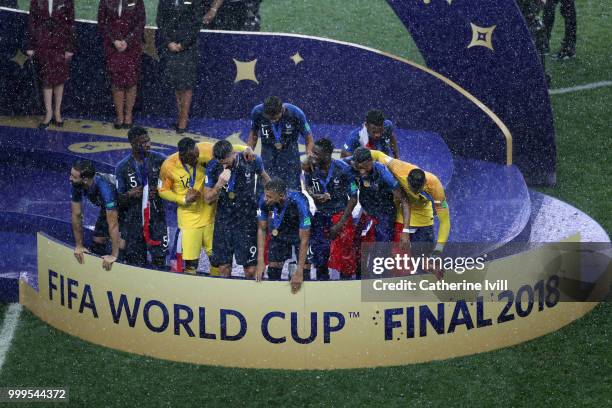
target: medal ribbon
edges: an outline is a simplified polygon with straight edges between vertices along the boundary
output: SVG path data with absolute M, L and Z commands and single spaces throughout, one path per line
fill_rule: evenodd
M 279 230 L 281 224 L 286 210 L 289 202 L 289 201 L 288 197 L 287 199 L 286 197 L 284 206 L 279 216 L 278 212 L 277 214 L 277 210 L 276 207 L 273 211 L 272 218 L 272 226 L 274 230 Z
M 193 177 L 192 175 L 189 171 L 187 167 L 183 162 L 182 165 L 182 166 L 189 176 L 189 185 L 192 190 L 194 186 L 196 178 L 197 170 L 197 163 L 193 168 Z
M 239 154 L 237 155 L 236 156 L 236 162 L 235 166 L 233 166 L 232 172 L 229 182 L 228 180 L 227 191 L 228 193 L 233 191 L 234 189 L 235 184 L 237 175 L 237 170 L 240 163 L 240 154 Z
M 323 188 L 323 193 L 327 193 L 327 186 L 329 183 L 333 175 L 333 171 L 335 166 L 335 162 L 336 161 L 332 160 L 329 170 L 329 171 L 324 183 L 321 177 L 319 177 L 319 182 L 320 184 Z
M 275 139 L 276 143 L 281 144 L 282 144 L 281 138 L 282 130 L 282 125 L 280 119 L 277 124 L 271 123 L 273 122 L 270 123 Z

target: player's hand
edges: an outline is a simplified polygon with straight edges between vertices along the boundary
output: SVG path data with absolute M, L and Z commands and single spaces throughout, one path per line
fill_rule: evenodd
M 26 53 L 27 56 L 31 58 L 32 57 L 34 56 L 34 50 L 27 50 Z
M 219 176 L 218 180 L 218 184 L 221 186 L 222 186 L 226 185 L 229 181 L 231 177 L 231 170 L 226 168 L 226 169 L 223 170 Z
M 188 205 L 189 204 L 196 201 L 200 196 L 200 191 L 196 190 L 191 188 L 191 189 L 188 190 L 185 197 L 185 201 Z
M 129 190 L 127 193 L 128 198 L 132 199 L 133 198 L 141 198 L 143 193 L 143 188 L 142 186 L 138 186 Z
M 249 146 L 247 146 L 243 153 L 243 157 L 249 162 L 254 161 L 257 156 L 254 152 L 252 148 Z
M 410 234 L 406 232 L 402 232 L 400 238 L 400 243 L 404 246 L 410 247 Z
M 66 51 L 64 54 L 64 56 L 66 60 L 70 60 L 73 57 L 74 53 Z
M 213 8 L 212 8 L 204 15 L 203 19 L 203 23 L 206 25 L 210 24 L 213 21 L 217 14 L 217 10 Z
M 122 51 L 122 41 L 118 40 L 114 40 L 116 41 L 113 41 L 113 45 L 116 49 L 117 50 L 121 52 Z
M 262 281 L 265 269 L 265 265 L 262 263 L 258 263 L 257 265 L 255 277 L 255 280 L 258 282 Z
M 168 49 L 172 52 L 179 52 L 179 45 L 175 42 L 170 42 L 167 46 Z
M 427 272 L 431 273 L 433 275 L 439 280 L 443 279 L 444 275 L 444 269 L 437 266 L 442 266 L 442 262 L 440 261 L 441 255 L 438 251 L 434 251 L 431 256 L 427 258 L 423 269 Z
M 300 289 L 303 281 L 304 280 L 303 275 L 303 270 L 301 270 L 293 273 L 290 283 L 291 285 L 291 290 L 292 294 L 296 294 Z
M 325 202 L 331 200 L 331 196 L 330 193 L 326 192 L 326 193 L 320 195 L 322 196 L 321 198 L 322 202 Z
M 112 267 L 112 265 L 117 259 L 117 257 L 110 255 L 106 255 L 102 257 L 103 263 L 103 268 L 108 271 L 110 271 Z
M 89 253 L 89 251 L 85 248 L 81 246 L 77 246 L 74 251 L 74 255 L 79 264 L 84 264 L 84 253 Z

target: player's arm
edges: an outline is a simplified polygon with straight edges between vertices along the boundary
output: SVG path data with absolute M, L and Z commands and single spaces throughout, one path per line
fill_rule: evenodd
M 298 292 L 304 279 L 304 271 L 309 248 L 310 230 L 312 223 L 308 200 L 300 193 L 296 202 L 299 214 L 300 223 L 299 228 L 299 237 L 300 241 L 299 248 L 299 253 L 297 269 L 291 278 L 291 289 L 294 294 Z
M 352 217 L 352 213 L 358 201 L 358 189 L 357 185 L 355 181 L 350 179 L 349 173 L 345 173 L 343 176 L 349 179 L 348 184 L 348 189 L 347 194 L 349 197 L 349 199 L 342 215 L 339 221 L 334 225 L 330 229 L 330 237 L 333 241 L 339 235 L 347 221 Z
M 427 183 L 432 186 L 430 192 L 434 201 L 434 205 L 439 222 L 436 247 L 435 247 L 434 252 L 441 253 L 443 250 L 449 236 L 451 227 L 450 220 L 450 214 L 448 204 L 446 200 L 445 193 L 442 184 L 436 176 L 430 173 L 426 173 Z
M 257 108 L 254 108 L 251 112 L 251 125 L 248 136 L 247 141 L 247 145 L 251 147 L 252 150 L 255 150 L 258 140 L 259 125 L 260 125 L 258 120 L 256 120 L 257 114 Z
M 83 241 L 82 210 L 82 205 L 81 201 L 71 201 L 71 221 L 73 233 L 75 241 L 75 246 L 74 255 L 77 260 L 80 264 L 84 264 L 84 253 L 88 252 L 84 247 Z
M 299 253 L 297 269 L 294 273 L 291 278 L 291 289 L 293 294 L 298 292 L 304 279 L 304 272 L 305 268 L 310 236 L 310 229 L 304 229 L 300 228 L 299 233 L 300 244 L 299 245 Z
M 305 146 L 306 154 L 309 155 L 312 153 L 312 149 L 314 145 L 314 138 L 311 132 L 304 137 L 305 141 Z
M 404 218 L 403 223 L 404 223 L 402 232 L 400 242 L 405 243 L 409 243 L 410 241 L 409 233 L 410 217 L 410 210 L 408 201 L 406 196 L 403 192 L 399 182 L 395 179 L 393 175 L 386 167 L 381 167 L 381 176 L 383 181 L 388 187 L 392 189 L 393 198 L 396 206 L 401 206 L 402 214 Z
M 395 159 L 399 159 L 399 150 L 397 142 L 397 137 L 395 132 L 393 129 L 391 136 L 391 146 L 393 153 L 393 155 Z
M 118 202 L 120 207 L 125 208 L 129 206 L 130 202 L 133 198 L 142 198 L 143 186 L 138 186 L 128 189 L 128 183 L 126 183 L 128 176 L 124 166 L 121 166 L 116 169 L 115 175 L 117 182 Z M 130 185 L 134 185 L 131 183 L 132 179 L 130 181 Z M 135 183 L 135 179 L 133 180 Z
M 267 220 L 263 220 L 259 219 L 258 223 L 257 240 L 258 257 L 257 261 L 256 276 L 256 281 L 260 281 L 263 280 L 263 276 L 265 269 L 265 253 L 264 255 L 267 229 Z
M 181 206 L 186 205 L 185 195 L 180 195 L 174 192 L 174 180 L 171 174 L 170 169 L 170 165 L 167 159 L 162 165 L 160 172 L 158 183 L 158 191 L 161 198 L 167 201 L 169 201 Z
M 111 254 L 102 257 L 103 261 L 103 268 L 108 271 L 110 271 L 113 263 L 117 260 L 119 252 L 120 244 L 121 239 L 119 231 L 118 212 L 116 209 L 111 210 L 107 209 L 106 211 L 106 215 L 108 226 L 108 231 L 111 239 L 112 247 Z
M 253 150 L 256 148 L 258 140 L 258 137 L 257 132 L 251 129 L 249 132 L 249 134 L 247 140 L 247 145 L 253 149 Z
M 205 184 L 204 193 L 204 199 L 206 203 L 211 204 L 217 201 L 219 197 L 220 192 L 225 186 L 228 182 L 231 177 L 231 169 L 224 169 L 218 177 L 214 177 L 213 172 L 216 166 L 216 162 L 210 162 L 207 168 L 207 180 Z
M 343 149 L 341 151 L 341 158 L 352 156 L 353 153 L 356 148 L 359 147 L 359 138 L 358 134 L 356 135 L 352 134 L 348 139 L 346 143 L 343 145 Z
M 410 242 L 409 232 L 410 226 L 410 209 L 408 201 L 406 196 L 399 185 L 393 191 L 394 200 L 397 206 L 401 206 L 402 213 L 403 219 L 403 228 L 401 236 L 401 242 L 404 243 Z

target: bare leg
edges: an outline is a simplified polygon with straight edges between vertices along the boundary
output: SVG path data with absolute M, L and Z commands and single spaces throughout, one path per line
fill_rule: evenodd
M 59 84 L 61 85 L 54 86 L 53 90 L 54 98 L 54 114 L 55 120 L 58 124 L 62 122 L 61 107 L 64 89 L 64 84 Z
M 45 116 L 43 122 L 46 123 L 50 122 L 52 118 L 52 102 L 53 88 L 51 87 L 43 87 L 43 95 L 45 110 Z
M 127 124 L 133 124 L 133 109 L 135 104 L 137 93 L 137 86 L 135 85 L 131 87 L 126 89 L 125 94 L 126 98 L 125 113 L 125 117 L 124 122 Z
M 219 275 L 223 277 L 229 277 L 231 276 L 231 272 L 232 270 L 231 265 L 227 264 L 225 265 L 220 265 L 218 268 Z
M 123 124 L 125 120 L 124 114 L 124 110 L 126 93 L 124 89 L 113 86 L 112 89 L 113 102 L 115 106 L 116 116 L 116 124 Z
M 253 279 L 255 278 L 256 266 L 247 266 L 249 267 L 244 267 L 245 277 L 247 279 Z
M 177 115 L 178 115 L 176 124 L 177 123 L 178 125 L 178 116 L 179 118 L 181 113 L 182 97 L 182 91 L 175 91 L 176 102 L 177 110 Z
M 185 90 L 180 92 L 182 95 L 179 110 L 178 127 L 183 129 L 187 127 L 191 102 L 192 100 L 192 90 Z

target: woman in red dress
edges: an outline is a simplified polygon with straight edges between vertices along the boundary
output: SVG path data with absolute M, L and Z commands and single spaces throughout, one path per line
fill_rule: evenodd
M 64 84 L 69 76 L 69 62 L 74 53 L 75 47 L 74 20 L 74 5 L 73 0 L 31 0 L 28 22 L 28 38 L 27 55 L 34 58 L 42 84 L 45 109 L 45 116 L 44 121 L 40 123 L 39 128 L 46 129 L 52 121 L 59 127 L 63 126 L 61 111 L 61 106 L 64 88 Z
M 111 81 L 112 94 L 116 112 L 116 120 L 114 125 L 116 129 L 132 127 L 133 123 L 132 111 L 135 103 L 140 72 L 142 49 L 142 41 L 146 19 L 146 14 L 143 0 L 100 0 L 98 16 L 98 28 L 103 38 L 107 68 Z

